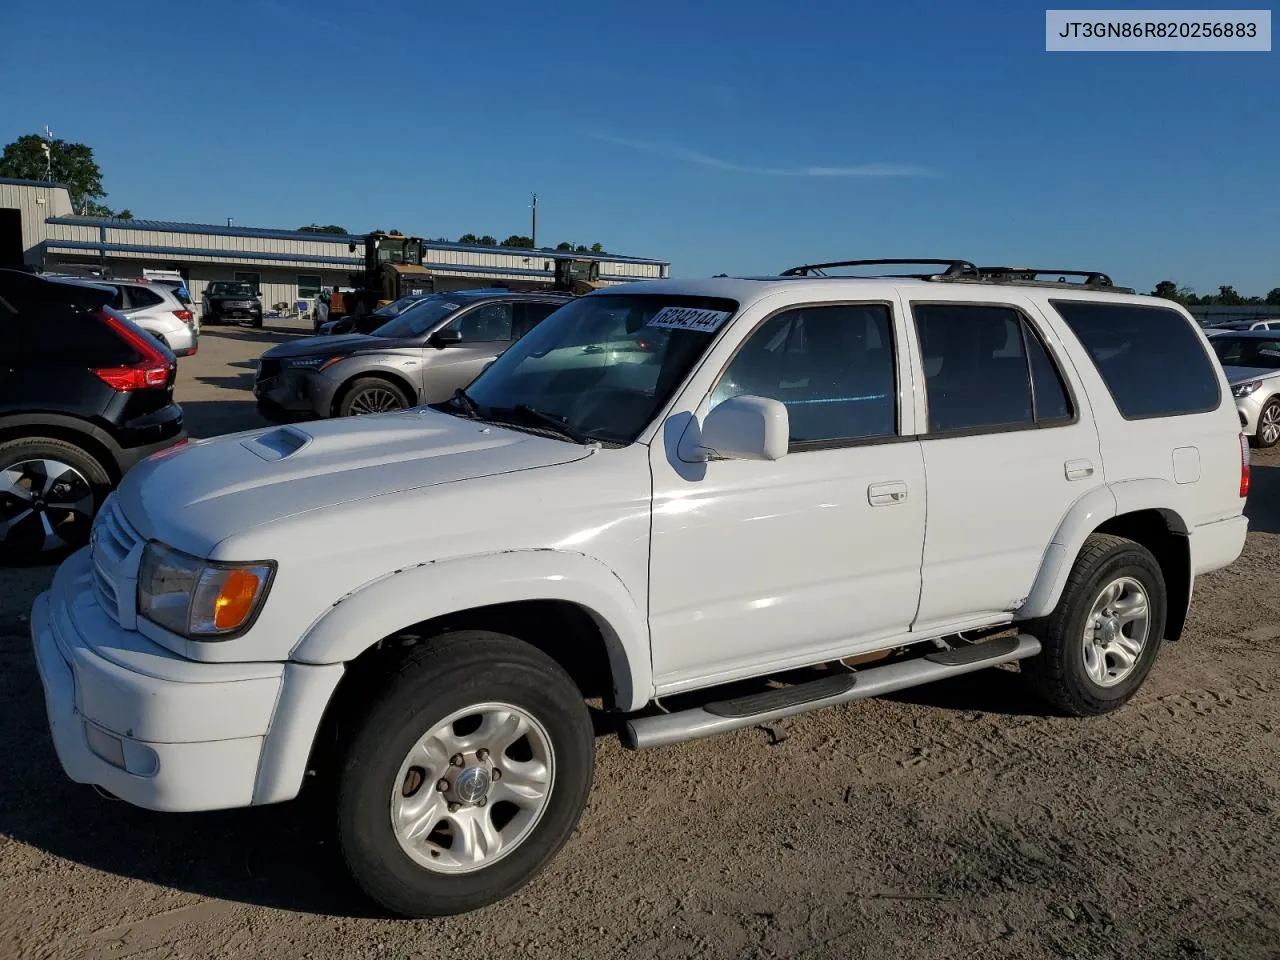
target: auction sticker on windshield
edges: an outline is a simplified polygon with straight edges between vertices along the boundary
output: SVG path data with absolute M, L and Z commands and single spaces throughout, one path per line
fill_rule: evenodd
M 731 316 L 729 312 L 694 308 L 669 306 L 659 310 L 645 326 L 672 329 L 679 329 L 714 332 Z

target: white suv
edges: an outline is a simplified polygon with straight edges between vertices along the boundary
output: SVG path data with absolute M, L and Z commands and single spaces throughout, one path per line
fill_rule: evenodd
M 558 310 L 446 403 L 388 414 L 252 431 L 177 447 L 135 466 L 101 514 L 90 546 L 66 561 L 33 609 L 32 631 L 56 749 L 67 775 L 152 810 L 191 811 L 274 803 L 295 797 L 310 770 L 334 785 L 341 850 L 359 885 L 390 910 L 413 917 L 461 912 L 507 896 L 527 882 L 568 839 L 586 802 L 593 777 L 592 699 L 614 713 L 627 746 L 665 745 L 1018 660 L 1029 683 L 1054 709 L 1099 715 L 1128 701 L 1150 672 L 1161 642 L 1181 635 L 1196 575 L 1230 564 L 1243 549 L 1248 465 L 1232 394 L 1196 323 L 1175 303 L 1121 292 L 1099 273 L 1074 282 L 956 261 L 920 276 L 821 277 L 823 264 L 771 278 L 650 281 L 593 292 Z
M 197 352 L 199 334 L 198 321 L 190 299 L 169 284 L 157 281 L 100 279 L 78 279 L 79 282 L 108 287 L 116 292 L 110 305 L 161 342 L 177 357 L 191 356 Z

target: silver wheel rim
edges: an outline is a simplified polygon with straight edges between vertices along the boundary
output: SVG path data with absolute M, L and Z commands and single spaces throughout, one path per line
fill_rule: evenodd
M 365 415 L 403 409 L 403 404 L 398 396 L 390 388 L 376 387 L 361 390 L 352 400 L 350 408 L 351 415 Z
M 438 723 L 416 741 L 401 764 L 390 795 L 390 821 L 400 847 L 417 865 L 438 873 L 461 874 L 483 869 L 517 849 L 536 827 L 546 809 L 554 783 L 554 751 L 544 726 L 529 713 L 511 704 L 491 702 L 460 709 Z
M 1263 442 L 1268 445 L 1275 444 L 1280 438 L 1280 405 L 1272 404 L 1262 411 L 1259 434 Z
M 20 461 L 0 470 L 0 542 L 6 546 L 44 553 L 87 542 L 94 512 L 94 497 L 91 485 L 77 469 L 57 459 L 42 458 Z
M 1093 606 L 1085 625 L 1083 658 L 1086 672 L 1092 682 L 1102 687 L 1111 687 L 1124 681 L 1134 670 L 1147 642 L 1150 625 L 1150 602 L 1145 589 L 1139 581 L 1130 577 L 1121 577 L 1108 584 L 1100 593 Z

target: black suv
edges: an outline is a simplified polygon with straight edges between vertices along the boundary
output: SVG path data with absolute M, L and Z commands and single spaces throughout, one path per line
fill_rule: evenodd
M 52 561 L 87 543 L 92 519 L 106 495 L 136 461 L 184 439 L 183 411 L 172 399 L 177 359 L 164 345 L 108 306 L 114 293 L 110 288 L 55 280 L 19 271 L 0 269 L 0 562 Z
M 253 327 L 261 327 L 263 323 L 262 306 L 254 285 L 243 281 L 214 281 L 207 286 L 202 297 L 202 324 L 234 323 L 245 323 Z

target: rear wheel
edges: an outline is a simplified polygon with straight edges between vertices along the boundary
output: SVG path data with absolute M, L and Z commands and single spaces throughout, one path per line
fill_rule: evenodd
M 532 879 L 568 840 L 584 809 L 592 781 L 594 752 L 592 724 L 582 696 L 565 671 L 545 654 L 514 638 L 486 631 L 464 631 L 438 637 L 413 650 L 389 678 L 379 702 L 359 724 L 344 751 L 338 778 L 338 829 L 342 852 L 353 877 L 369 896 L 394 913 L 414 918 L 467 912 L 509 896 Z
M 339 404 L 339 415 L 344 416 L 354 416 L 380 413 L 409 408 L 410 402 L 403 389 L 388 380 L 376 377 L 366 377 L 355 380 L 344 394 Z
M 1259 416 L 1258 427 L 1254 439 L 1254 445 L 1260 448 L 1270 448 L 1280 442 L 1280 396 L 1270 400 L 1264 407 Z
M 105 469 L 93 456 L 74 444 L 55 438 L 23 438 L 0 444 L 0 559 L 7 563 L 53 562 L 87 543 L 96 511 L 111 484 Z
M 1042 642 L 1042 653 L 1021 662 L 1021 672 L 1038 695 L 1063 712 L 1079 716 L 1096 715 L 1112 711 L 1127 702 L 1146 679 L 1158 653 L 1166 623 L 1167 593 L 1161 566 L 1148 549 L 1133 541 L 1112 535 L 1094 534 L 1087 538 L 1056 607 L 1048 617 L 1026 628 Z

